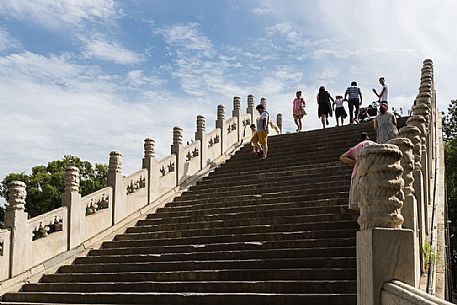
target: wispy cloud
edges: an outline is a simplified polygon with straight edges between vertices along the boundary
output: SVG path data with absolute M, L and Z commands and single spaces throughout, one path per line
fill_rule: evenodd
M 32 1 L 24 0 L 16 0 L 14 1 L 0 1 L 0 15 L 7 17 L 11 17 L 30 22 L 37 23 L 49 28 L 59 28 L 64 25 L 79 26 L 84 21 L 90 21 L 103 22 L 123 12 L 117 9 L 114 0 L 73 0 L 59 1 L 37 0 Z
M 260 6 L 255 8 L 251 10 L 252 13 L 256 15 L 261 16 L 267 15 L 273 13 L 273 9 L 266 3 L 262 3 Z
M 179 48 L 185 50 L 190 50 L 195 51 L 201 55 L 207 56 L 211 56 L 213 53 L 213 44 L 209 38 L 201 32 L 199 23 L 189 23 L 187 24 L 180 24 L 172 26 L 166 27 L 159 31 L 164 37 L 166 42 Z
M 11 50 L 15 49 L 20 47 L 20 43 L 15 39 L 5 30 L 1 28 L 0 29 L 0 51 Z
M 94 34 L 89 38 L 82 36 L 79 37 L 84 44 L 84 51 L 83 53 L 86 58 L 94 58 L 113 62 L 117 64 L 124 65 L 130 65 L 137 64 L 141 63 L 144 59 L 144 55 L 135 52 L 124 47 L 120 44 L 116 42 L 107 40 L 103 35 L 98 34 Z

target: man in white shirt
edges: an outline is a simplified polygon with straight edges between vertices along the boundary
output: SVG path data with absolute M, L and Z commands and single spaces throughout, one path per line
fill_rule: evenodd
M 384 77 L 380 77 L 379 80 L 379 82 L 382 86 L 382 91 L 378 94 L 375 88 L 372 89 L 374 93 L 379 99 L 379 100 L 382 104 L 382 102 L 388 103 L 388 87 L 385 83 L 385 81 Z

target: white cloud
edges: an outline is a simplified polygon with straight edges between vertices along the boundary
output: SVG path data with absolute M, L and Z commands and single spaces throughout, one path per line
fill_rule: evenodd
M 15 39 L 5 30 L 1 28 L 0 29 L 0 51 L 16 49 L 17 48 L 20 46 L 20 43 Z
M 203 34 L 200 30 L 200 25 L 197 23 L 189 23 L 187 24 L 180 24 L 172 26 L 167 27 L 159 31 L 164 37 L 167 43 L 183 50 L 190 50 L 198 52 L 200 55 L 209 56 L 213 53 L 213 44 L 209 38 Z
M 267 4 L 266 3 L 262 3 L 260 6 L 255 8 L 251 10 L 252 13 L 256 15 L 261 16 L 267 15 L 273 13 L 273 11 L 271 7 Z
M 96 58 L 102 60 L 111 61 L 117 64 L 124 65 L 129 65 L 138 64 L 144 61 L 144 55 L 135 52 L 124 47 L 116 42 L 106 40 L 102 35 L 97 34 L 93 34 L 90 38 L 86 38 L 82 36 L 80 36 L 81 41 L 85 44 L 85 49 L 83 53 L 87 58 Z
M 0 2 L 0 15 L 7 17 L 11 17 L 30 22 L 37 23 L 50 28 L 59 28 L 63 25 L 75 25 L 79 26 L 84 21 L 105 21 L 121 13 L 116 7 L 114 0 L 67 0 L 63 1 L 55 0 L 36 0 L 32 1 L 26 0 L 18 0 L 12 1 L 4 0 Z

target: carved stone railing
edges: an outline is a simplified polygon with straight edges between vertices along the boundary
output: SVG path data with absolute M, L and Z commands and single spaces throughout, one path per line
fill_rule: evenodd
M 26 187 L 24 183 L 16 181 L 10 184 L 8 206 L 5 219 L 6 230 L 0 230 L 0 290 L 20 280 L 25 281 L 35 272 L 53 267 L 45 261 L 61 254 L 66 257 L 70 255 L 62 252 L 71 252 L 78 248 L 85 248 L 92 243 L 96 244 L 99 234 L 109 236 L 111 230 L 122 225 L 127 225 L 132 216 L 140 217 L 145 209 L 152 211 L 167 200 L 187 188 L 189 184 L 223 162 L 241 145 L 247 143 L 251 136 L 249 126 L 256 118 L 254 97 L 250 94 L 246 113 L 241 112 L 241 100 L 238 96 L 233 99 L 232 117 L 226 119 L 223 105 L 218 106 L 215 128 L 206 132 L 206 119 L 201 115 L 197 117 L 197 128 L 193 142 L 183 145 L 183 130 L 179 127 L 173 128 L 173 142 L 170 155 L 160 160 L 155 160 L 155 140 L 148 138 L 144 140 L 144 156 L 142 160 L 142 169 L 126 177 L 122 173 L 122 153 L 115 151 L 110 152 L 107 181 L 107 187 L 84 197 L 80 195 L 80 178 L 79 169 L 75 167 L 67 168 L 65 174 L 65 192 L 61 195 L 62 207 L 45 214 L 29 219 L 25 209 Z
M 385 145 L 373 145 L 365 147 L 360 154 L 358 189 L 360 193 L 360 215 L 358 221 L 361 230 L 357 234 L 358 298 L 358 305 L 423 304 L 450 304 L 428 295 L 423 291 L 418 290 L 421 274 L 424 275 L 427 267 L 424 262 L 424 245 L 436 242 L 436 228 L 437 206 L 444 207 L 444 199 L 440 202 L 433 187 L 438 180 L 443 181 L 444 177 L 437 164 L 441 157 L 443 144 L 440 135 L 439 124 L 440 120 L 436 105 L 436 98 L 433 81 L 433 68 L 431 60 L 425 60 L 421 73 L 421 82 L 419 91 L 406 126 L 399 130 L 399 137 L 390 141 Z M 437 273 L 432 262 L 428 277 L 432 282 Z M 434 294 L 429 280 L 427 292 Z M 433 255 L 437 253 L 433 247 Z
M 67 235 L 68 225 L 66 224 L 68 217 L 68 210 L 64 207 L 54 210 L 42 215 L 29 219 L 28 230 L 32 236 L 31 256 L 30 258 L 33 266 L 49 259 L 68 250 L 67 239 Z
M 109 228 L 112 224 L 112 208 L 113 204 L 112 197 L 112 187 L 107 187 L 81 198 L 81 202 L 80 206 L 81 216 L 80 228 L 81 240 L 84 241 Z

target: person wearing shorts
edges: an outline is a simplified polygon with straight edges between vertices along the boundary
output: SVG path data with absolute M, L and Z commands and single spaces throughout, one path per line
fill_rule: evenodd
M 264 105 L 261 104 L 256 107 L 256 109 L 261 116 L 257 119 L 257 125 L 256 132 L 252 138 L 251 141 L 258 152 L 262 148 L 263 154 L 261 152 L 258 156 L 262 159 L 267 159 L 268 149 L 267 139 L 268 135 L 268 114 L 265 109 Z

